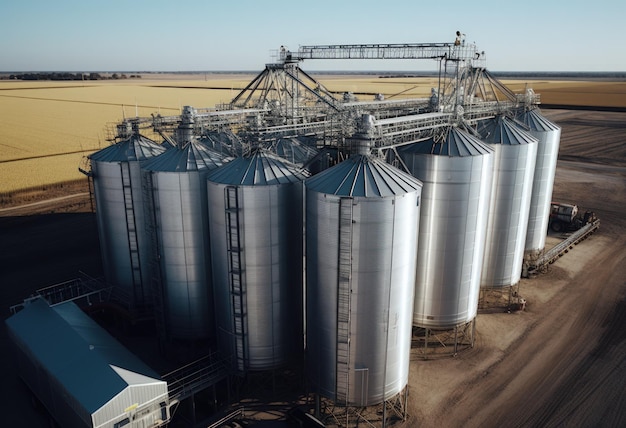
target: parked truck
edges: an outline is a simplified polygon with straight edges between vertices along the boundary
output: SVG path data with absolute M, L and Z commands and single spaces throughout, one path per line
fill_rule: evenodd
M 597 218 L 594 212 L 590 211 L 586 211 L 581 214 L 577 205 L 557 202 L 552 202 L 551 205 L 549 227 L 555 232 L 560 233 L 558 232 L 574 231 L 579 229 L 589 223 L 593 223 Z

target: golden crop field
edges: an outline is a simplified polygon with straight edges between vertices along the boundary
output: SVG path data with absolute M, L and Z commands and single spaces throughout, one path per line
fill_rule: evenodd
M 585 106 L 626 108 L 626 82 L 600 81 L 557 81 L 535 80 L 528 81 L 514 80 L 503 80 L 504 84 L 516 93 L 523 93 L 526 87 L 532 88 L 537 93 L 541 95 L 541 103 L 546 104 L 555 104 Z
M 107 146 L 106 126 L 120 121 L 123 117 L 142 116 L 159 113 L 163 115 L 178 115 L 183 105 L 192 105 L 196 107 L 212 107 L 217 103 L 229 101 L 237 93 L 236 89 L 215 90 L 207 88 L 209 82 L 192 82 L 195 87 L 189 87 L 189 82 L 167 81 L 145 81 L 46 82 L 28 82 L 0 81 L 0 193 L 78 179 L 85 177 L 77 170 L 82 157 Z
M 140 79 L 56 82 L 0 81 L 0 194 L 85 178 L 77 169 L 83 157 L 108 145 L 106 128 L 125 117 L 144 116 L 159 113 L 165 116 L 179 114 L 182 106 L 189 105 L 199 108 L 212 107 L 219 103 L 228 102 L 249 83 L 254 75 L 198 75 L 184 76 L 163 74 Z M 531 81 L 509 80 L 503 82 L 515 92 L 522 92 L 529 86 L 541 94 L 542 103 L 626 107 L 626 83 L 619 82 L 547 81 Z M 335 76 L 325 75 L 318 78 L 329 91 L 339 94 L 351 91 L 362 100 L 371 99 L 373 94 L 382 93 L 386 98 L 427 97 L 432 87 L 437 87 L 437 78 L 380 78 L 376 76 Z

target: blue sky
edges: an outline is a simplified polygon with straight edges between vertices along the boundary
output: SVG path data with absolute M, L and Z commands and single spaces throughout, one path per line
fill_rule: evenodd
M 465 1 L 323 0 L 225 0 L 219 1 L 93 0 L 1 0 L 0 5 L 0 71 L 153 71 L 262 70 L 265 63 L 272 62 L 271 52 L 283 44 L 295 51 L 299 45 L 326 44 L 447 42 L 453 40 L 455 31 L 460 30 L 487 55 L 487 68 L 493 71 L 626 71 L 626 0 Z M 330 62 L 308 61 L 300 66 L 306 70 L 436 70 L 434 61 L 337 61 Z

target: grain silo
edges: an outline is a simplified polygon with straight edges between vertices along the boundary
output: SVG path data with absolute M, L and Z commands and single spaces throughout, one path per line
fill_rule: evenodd
M 364 154 L 354 154 L 345 161 L 306 180 L 306 345 L 307 376 L 315 392 L 341 406 L 374 406 L 399 395 L 407 387 L 411 341 L 411 314 L 413 300 L 421 188 L 418 180 L 377 158 Z
M 317 155 L 318 151 L 315 147 L 315 139 L 300 136 L 298 137 L 287 137 L 279 138 L 276 142 L 271 145 L 270 150 L 291 163 L 300 166 L 305 164 Z
M 235 369 L 242 373 L 248 370 L 264 370 L 275 369 L 286 363 L 295 355 L 301 355 L 303 346 L 302 331 L 302 186 L 303 174 L 284 160 L 259 148 L 249 157 L 237 158 L 209 174 L 207 187 L 218 345 L 225 356 L 232 357 Z
M 477 313 L 481 274 L 489 207 L 493 159 L 493 150 L 477 138 L 453 126 L 443 134 L 403 148 L 399 153 L 411 173 L 424 183 L 420 220 L 416 286 L 413 319 L 413 326 L 430 329 L 450 329 L 473 321 Z
M 242 143 L 234 133 L 228 129 L 221 131 L 205 131 L 200 138 L 200 142 L 215 151 L 231 157 L 239 157 L 243 155 L 244 147 Z
M 525 247 L 526 256 L 533 258 L 544 249 L 548 227 L 551 201 L 560 141 L 561 128 L 543 116 L 538 109 L 532 109 L 523 113 L 518 119 L 527 126 L 530 134 L 538 139 L 538 144 L 529 215 Z
M 493 175 L 485 251 L 482 271 L 481 288 L 496 288 L 516 285 L 520 281 L 524 251 L 537 148 L 537 139 L 515 125 L 513 121 L 505 116 L 500 115 L 493 119 L 479 122 L 477 129 L 482 141 L 486 143 L 494 150 Z
M 154 258 L 158 267 L 157 276 L 160 286 L 155 290 L 157 318 L 162 324 L 160 333 L 168 337 L 194 340 L 214 336 L 214 318 L 206 189 L 206 175 L 224 163 L 225 157 L 201 144 L 193 138 L 143 163 L 145 186 L 148 191 L 147 203 L 149 216 L 146 220 L 154 240 Z
M 151 279 L 151 243 L 145 232 L 144 205 L 144 194 L 140 167 L 140 163 L 165 151 L 164 147 L 141 135 L 137 131 L 124 140 L 101 150 L 89 156 L 94 185 L 96 205 L 96 213 L 103 265 L 103 270 L 108 283 L 117 286 L 119 297 L 133 306 L 141 306 L 149 301 L 149 283 Z

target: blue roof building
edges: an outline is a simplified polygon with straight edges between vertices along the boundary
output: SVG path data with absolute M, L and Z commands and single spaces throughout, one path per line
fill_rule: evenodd
M 154 427 L 162 425 L 169 420 L 169 400 L 167 383 L 156 373 L 116 340 L 71 301 L 50 307 L 44 299 L 35 299 L 6 321 L 10 338 L 15 346 L 19 375 L 62 427 Z

